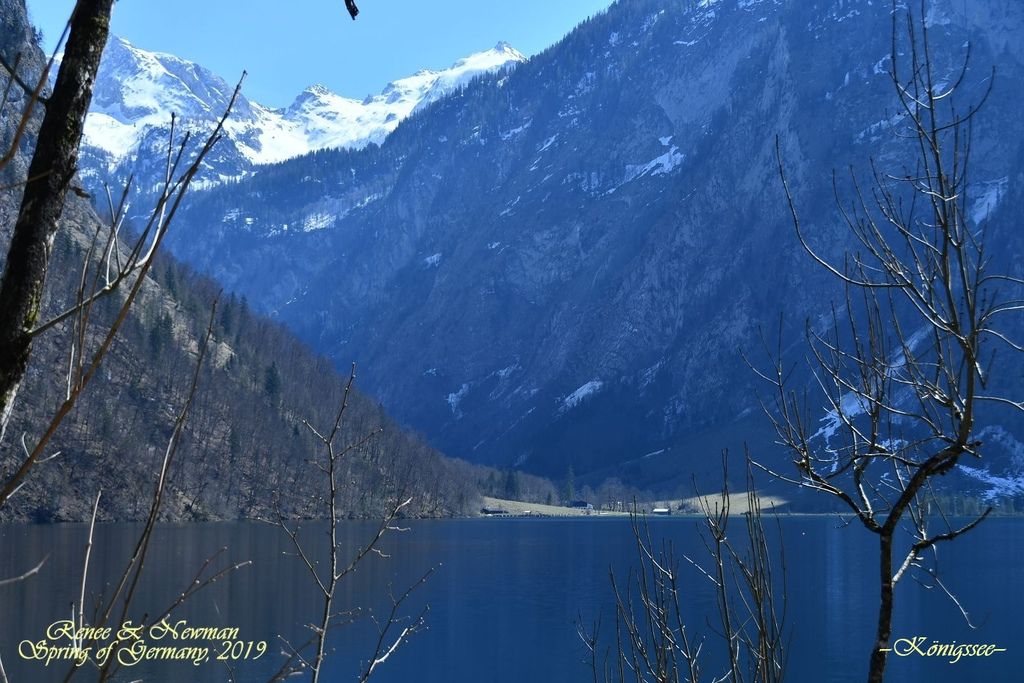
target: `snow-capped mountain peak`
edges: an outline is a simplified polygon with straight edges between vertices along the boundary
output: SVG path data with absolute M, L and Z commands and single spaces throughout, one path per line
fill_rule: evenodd
M 322 99 L 329 98 L 336 95 L 328 88 L 321 84 L 317 83 L 309 86 L 302 91 L 296 98 L 292 105 L 287 109 L 293 109 L 302 102 L 312 99 Z
M 321 84 L 313 84 L 300 93 L 290 105 L 281 109 L 269 108 L 241 97 L 236 103 L 227 127 L 227 141 L 238 152 L 221 155 L 227 167 L 213 169 L 213 178 L 237 177 L 251 172 L 251 166 L 273 163 L 329 147 L 361 148 L 371 143 L 381 143 L 409 114 L 462 87 L 480 75 L 516 65 L 527 58 L 503 41 L 494 48 L 467 56 L 442 71 L 425 69 L 387 84 L 380 93 L 361 100 L 340 96 Z M 226 106 L 234 88 L 222 78 L 199 65 L 173 55 L 140 49 L 121 37 L 112 37 L 105 51 L 91 110 L 85 128 L 86 176 L 101 178 L 111 173 L 121 175 L 152 137 L 150 133 L 165 129 L 173 112 L 190 128 L 212 127 Z
M 170 54 L 141 50 L 122 38 L 113 37 L 104 51 L 103 68 L 94 95 L 93 110 L 103 112 L 125 123 L 137 123 L 151 115 L 168 115 L 172 112 L 186 118 L 201 118 L 225 107 L 233 90 L 224 80 L 201 66 Z M 239 112 L 244 115 L 249 113 L 244 108 Z
M 421 108 L 439 99 L 445 95 L 467 84 L 480 74 L 492 72 L 526 61 L 526 57 L 505 41 L 499 41 L 493 49 L 470 55 L 457 61 L 447 70 L 434 74 L 435 78 L 430 87 L 416 107 Z

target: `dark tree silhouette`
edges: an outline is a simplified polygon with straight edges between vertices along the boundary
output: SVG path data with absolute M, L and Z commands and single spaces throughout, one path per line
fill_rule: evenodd
M 12 237 L 0 286 L 0 441 L 9 421 L 17 392 L 27 367 L 32 345 L 33 332 L 39 317 L 46 277 L 54 240 L 67 193 L 76 170 L 79 146 L 103 49 L 106 43 L 113 0 L 79 0 L 70 20 L 70 30 L 64 57 L 51 95 L 45 103 L 45 111 Z M 45 82 L 45 73 L 39 80 Z

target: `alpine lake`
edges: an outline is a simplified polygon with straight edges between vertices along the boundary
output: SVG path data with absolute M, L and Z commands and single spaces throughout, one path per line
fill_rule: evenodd
M 604 645 L 612 644 L 616 612 L 609 572 L 622 584 L 637 561 L 635 541 L 628 518 L 408 520 L 342 581 L 334 606 L 352 617 L 331 631 L 323 681 L 357 681 L 367 666 L 393 602 L 433 567 L 434 573 L 403 602 L 401 614 L 411 619 L 423 614 L 425 626 L 375 669 L 371 681 L 440 683 L 592 681 L 589 654 L 578 630 L 599 624 Z M 116 681 L 268 681 L 283 665 L 282 651 L 310 639 L 308 624 L 319 621 L 324 606 L 308 570 L 281 529 L 266 523 L 159 524 L 146 559 L 145 570 L 126 620 L 137 624 L 163 612 L 187 589 L 206 559 L 220 552 L 207 568 L 207 576 L 229 565 L 248 562 L 195 594 L 172 611 L 163 633 L 149 633 L 149 647 L 207 646 L 205 659 L 141 660 L 121 668 Z M 894 638 L 902 638 L 906 656 L 890 655 L 887 681 L 1016 681 L 1024 667 L 1024 588 L 1020 580 L 1024 559 L 1024 520 L 992 517 L 971 533 L 939 548 L 940 577 L 976 626 L 969 626 L 957 605 L 925 575 L 909 573 L 897 587 Z M 787 681 L 864 681 L 874 630 L 877 588 L 876 538 L 854 522 L 846 526 L 835 516 L 765 517 L 771 542 L 778 547 L 780 533 L 785 556 L 784 620 Z M 46 557 L 42 570 L 21 582 L 0 586 L 0 654 L 11 683 L 62 681 L 74 663 L 58 658 L 47 664 L 37 643 L 68 644 L 58 624 L 70 621 L 80 594 L 88 526 L 76 525 L 0 526 L 0 578 L 18 576 Z M 648 520 L 652 540 L 670 540 L 679 564 L 689 636 L 704 645 L 702 660 L 707 681 L 722 674 L 714 586 L 682 556 L 707 565 L 709 557 L 699 535 L 700 518 L 675 516 Z M 87 616 L 101 593 L 113 591 L 138 538 L 139 525 L 98 524 L 94 535 L 86 594 Z M 372 522 L 343 522 L 338 533 L 347 558 L 377 530 Z M 922 654 L 933 644 L 995 644 L 990 656 L 942 657 Z M 326 548 L 326 524 L 306 523 L 299 537 Z M 94 680 L 94 666 L 87 662 L 72 680 Z M 385 649 L 409 620 L 396 622 L 383 640 Z M 743 534 L 742 518 L 729 528 Z

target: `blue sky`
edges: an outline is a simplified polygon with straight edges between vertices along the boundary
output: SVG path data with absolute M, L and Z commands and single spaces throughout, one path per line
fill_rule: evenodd
M 517 0 L 513 2 L 483 2 L 476 0 L 357 0 L 361 13 L 355 22 L 348 17 L 343 0 L 119 0 L 114 8 L 113 31 L 141 48 L 172 53 L 202 64 L 232 83 L 247 68 L 246 96 L 269 106 L 285 106 L 307 85 L 318 82 L 343 95 L 358 98 L 378 92 L 387 82 L 425 68 L 445 68 L 462 56 L 493 47 L 500 40 L 506 40 L 529 57 L 557 41 L 582 20 L 608 6 L 612 0 Z M 27 0 L 32 21 L 44 32 L 48 49 L 59 36 L 74 0 Z

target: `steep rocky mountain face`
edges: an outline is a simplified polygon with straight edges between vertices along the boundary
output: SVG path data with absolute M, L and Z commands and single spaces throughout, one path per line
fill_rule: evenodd
M 104 182 L 120 188 L 131 174 L 135 174 L 135 197 L 142 200 L 158 188 L 166 173 L 166 149 L 172 114 L 176 115 L 179 139 L 183 130 L 195 131 L 197 144 L 222 116 L 236 86 L 199 65 L 168 54 L 151 52 L 138 48 L 122 38 L 113 37 L 106 48 L 84 137 L 81 173 L 85 183 L 101 197 Z M 488 51 L 473 54 L 440 71 L 425 70 L 388 84 L 380 94 L 356 100 L 340 96 L 319 85 L 309 86 L 285 109 L 271 109 L 240 95 L 226 126 L 226 134 L 198 178 L 200 188 L 250 176 L 257 167 L 331 147 L 359 148 L 380 143 L 408 115 L 488 72 L 509 70 L 526 58 L 504 41 Z
M 347 377 L 339 374 L 327 359 L 315 355 L 281 325 L 258 315 L 236 297 L 226 294 L 220 300 L 195 399 L 170 476 L 162 517 L 173 520 L 203 520 L 284 515 L 303 517 L 318 516 L 326 485 L 312 461 L 320 450 L 302 420 L 321 426 L 333 423 Z M 0 511 L 0 521 L 84 521 L 90 518 L 92 502 L 101 489 L 100 520 L 146 519 L 154 483 L 178 413 L 183 406 L 219 286 L 170 258 L 158 258 L 97 374 L 59 428 L 42 461 L 29 474 L 23 486 Z M 345 460 L 339 502 L 345 516 L 379 516 L 399 489 L 414 500 L 407 509 L 411 515 L 438 516 L 463 513 L 475 507 L 476 481 L 494 473 L 448 459 L 400 429 L 373 400 L 356 391 L 352 396 L 341 438 L 350 443 L 381 427 L 384 431 Z M 92 308 L 90 331 L 81 338 L 68 321 L 38 336 L 7 434 L 0 444 L 0 480 L 6 480 L 24 460 L 23 445 L 32 448 L 64 400 L 71 348 L 87 347 L 89 360 L 120 306 L 130 282 Z M 87 201 L 69 194 L 52 250 L 42 321 L 74 305 L 94 235 L 105 245 L 107 231 Z M 0 271 L 5 260 L 42 112 L 38 106 L 22 141 L 9 163 L 0 164 Z M 27 20 L 24 0 L 0 0 L 0 54 L 10 64 L 19 53 L 22 78 L 34 84 L 45 63 Z M 7 153 L 26 105 L 26 96 L 14 86 L 0 105 L 0 149 Z
M 796 241 L 777 170 L 776 135 L 805 228 L 822 255 L 841 258 L 851 239 L 836 209 L 832 169 L 838 169 L 839 196 L 850 197 L 849 166 L 865 177 L 870 159 L 898 174 L 914 150 L 898 133 L 901 121 L 889 73 L 890 3 L 865 0 L 822 2 L 621 0 L 515 71 L 488 76 L 410 116 L 377 148 L 320 152 L 276 165 L 198 195 L 183 218 L 173 250 L 287 325 L 341 364 L 355 359 L 373 371 L 368 387 L 389 409 L 450 454 L 561 477 L 571 465 L 577 477 L 618 475 L 644 485 L 685 486 L 693 474 L 717 477 L 719 448 L 747 443 L 760 454 L 770 453 L 773 436 L 757 400 L 765 391 L 740 354 L 760 355 L 762 334 L 774 340 L 779 323 L 788 360 L 804 362 L 803 327 L 822 325 L 843 294 L 832 278 L 812 263 Z M 1024 10 L 1013 3 L 933 1 L 927 17 L 937 72 L 947 83 L 956 75 L 968 41 L 972 63 L 958 95 L 967 103 L 981 97 L 996 66 L 992 95 L 975 123 L 969 209 L 975 226 L 987 226 L 1002 265 L 1019 272 L 1023 121 L 1018 112 L 1024 80 Z M 1006 418 L 987 475 L 1013 487 L 1024 467 L 1023 432 Z M 1020 393 L 1020 364 L 1011 364 L 1003 380 Z

